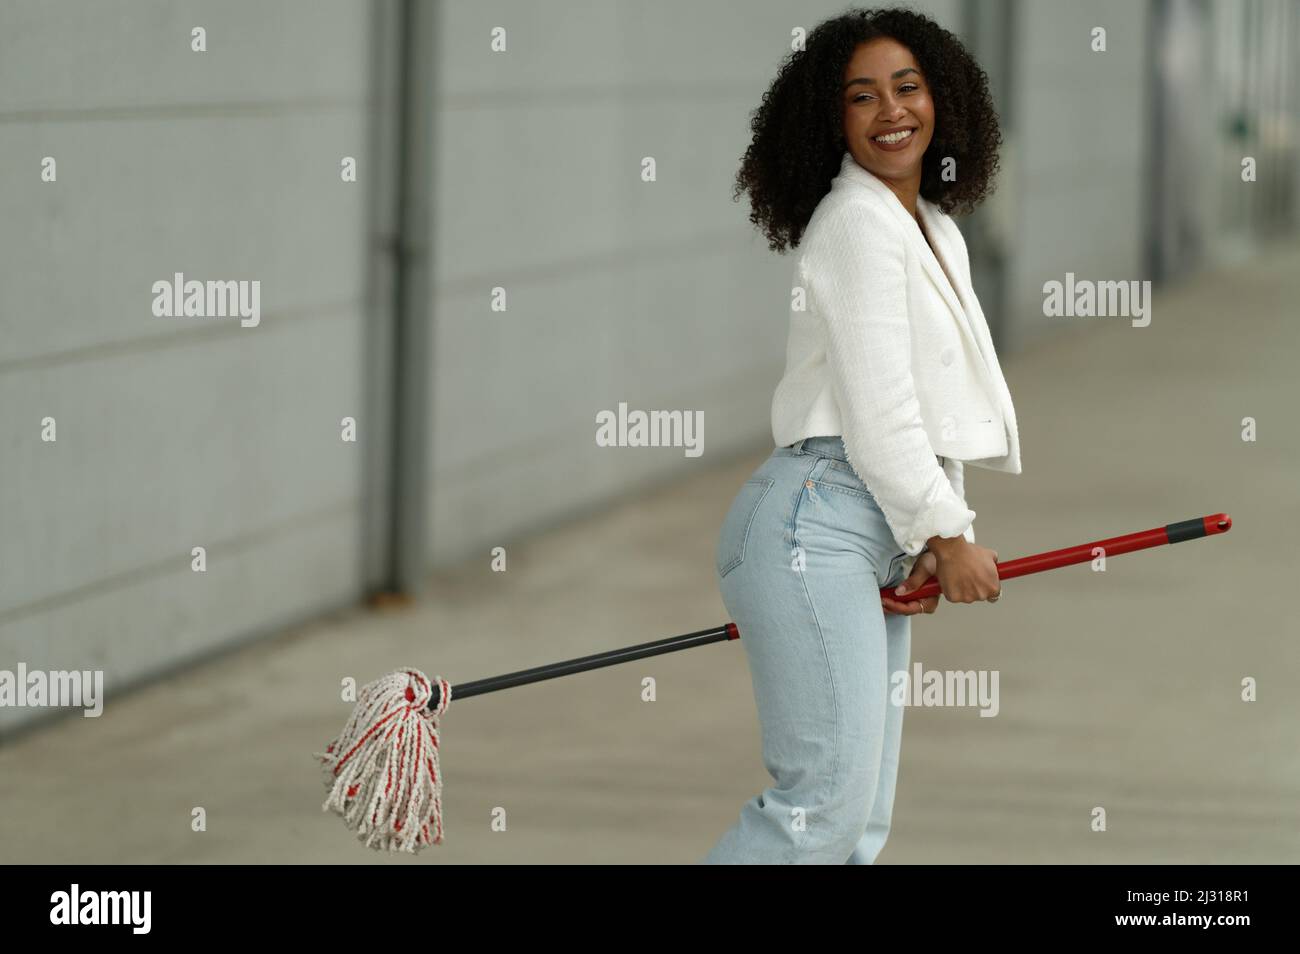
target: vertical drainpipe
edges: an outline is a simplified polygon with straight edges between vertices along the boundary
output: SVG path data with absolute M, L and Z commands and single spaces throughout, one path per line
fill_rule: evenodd
M 1151 0 L 1147 5 L 1144 78 L 1147 115 L 1144 130 L 1142 169 L 1145 184 L 1142 213 L 1143 253 L 1142 267 L 1146 277 L 1158 285 L 1168 277 L 1164 236 L 1171 214 L 1163 172 L 1168 161 L 1166 150 L 1168 104 L 1165 75 L 1161 65 L 1167 40 L 1170 13 L 1168 0 Z
M 431 429 L 430 375 L 433 358 L 433 319 L 431 294 L 435 60 L 433 48 L 438 5 L 430 0 L 401 0 L 400 123 L 397 208 L 398 238 L 394 349 L 394 407 L 393 486 L 390 529 L 393 589 L 412 596 L 421 590 L 426 576 Z
M 417 594 L 423 581 L 426 559 L 429 423 L 429 372 L 431 357 L 430 230 L 433 72 L 433 4 L 424 0 L 371 0 L 371 92 L 368 103 L 369 156 L 360 178 L 367 183 L 369 269 L 362 353 L 364 405 L 358 431 L 364 454 L 361 550 L 364 588 L 371 601 L 381 603 Z
M 363 453 L 361 527 L 360 543 L 363 586 L 366 597 L 379 598 L 394 591 L 391 532 L 393 504 L 393 458 L 395 438 L 393 419 L 395 367 L 394 356 L 398 270 L 398 170 L 401 77 L 400 64 L 401 11 L 398 0 L 372 0 L 370 7 L 370 61 L 366 119 L 369 148 L 359 170 L 359 180 L 366 184 L 367 282 L 361 340 L 363 406 L 359 415 L 358 444 Z
M 1020 200 L 1014 193 L 1020 186 L 1010 177 L 1014 171 L 1005 160 L 1001 165 L 994 194 L 985 202 L 994 205 L 981 207 L 968 217 L 963 232 L 968 237 L 973 281 L 995 346 L 1001 353 L 1010 337 L 1007 318 L 1009 303 L 1009 271 L 1014 248 L 1003 247 L 1008 238 L 990 219 L 1004 223 Z M 998 112 L 1003 139 L 1003 159 L 1016 148 L 1016 119 L 1013 108 L 1015 91 L 1014 62 L 1018 12 L 1016 0 L 965 0 L 959 10 L 962 40 L 988 77 L 989 88 Z

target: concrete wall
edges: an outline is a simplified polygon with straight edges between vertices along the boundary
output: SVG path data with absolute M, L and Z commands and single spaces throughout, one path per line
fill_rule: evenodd
M 355 600 L 360 591 L 360 447 L 340 440 L 340 418 L 360 415 L 366 253 L 364 185 L 341 182 L 340 158 L 354 155 L 366 172 L 370 7 L 348 0 L 105 3 L 12 1 L 0 6 L 0 252 L 5 262 L 0 311 L 0 668 L 104 669 L 109 689 L 329 607 Z M 154 317 L 152 284 L 180 271 L 188 278 L 261 281 L 261 323 L 245 329 L 237 319 Z M 33 710 L 0 709 L 0 729 L 22 722 Z M 207 572 L 191 572 L 191 547 L 207 547 Z M 207 53 L 190 50 L 193 27 L 207 28 Z M 57 182 L 41 181 L 42 158 L 57 161 Z M 56 418 L 56 442 L 41 441 L 44 417 Z
M 1144 182 L 1148 113 L 1146 58 L 1148 4 L 1121 0 L 1099 0 L 1085 4 L 1055 0 L 1016 4 L 1012 94 L 1016 126 L 1005 155 L 998 198 L 1009 203 L 1007 302 L 1002 316 L 1004 348 L 1010 352 L 1060 328 L 1061 320 L 1044 318 L 1042 284 L 1073 271 L 1078 278 L 1123 280 L 1143 278 Z M 1107 30 L 1107 52 L 1092 52 L 1090 30 L 1099 26 Z

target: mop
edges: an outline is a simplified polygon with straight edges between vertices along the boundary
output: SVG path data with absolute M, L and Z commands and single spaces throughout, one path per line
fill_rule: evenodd
M 722 626 L 453 686 L 441 677 L 430 678 L 416 668 L 402 668 L 362 687 L 352 715 L 339 735 L 316 757 L 321 761 L 328 795 L 321 809 L 339 814 L 347 827 L 372 849 L 413 853 L 443 841 L 442 780 L 439 759 L 439 722 L 454 695 L 458 699 L 740 637 L 738 627 L 730 621 Z M 1003 580 L 1091 561 L 1101 554 L 1111 556 L 1227 532 L 1233 523 L 1227 514 L 1219 513 L 1134 533 L 997 563 L 998 577 Z M 941 594 L 937 578 L 933 578 L 917 589 L 899 597 L 882 588 L 881 593 L 903 603 Z

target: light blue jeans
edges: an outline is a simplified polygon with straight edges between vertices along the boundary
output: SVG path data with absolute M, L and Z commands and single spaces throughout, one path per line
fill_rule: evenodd
M 723 520 L 715 558 L 722 598 L 739 631 L 749 666 L 761 729 L 762 757 L 773 784 L 744 804 L 737 820 L 701 862 L 707 864 L 871 864 L 881 850 L 890 831 L 904 708 L 890 702 L 891 673 L 910 667 L 910 617 L 883 612 L 878 588 L 902 581 L 905 552 L 898 547 L 874 498 L 852 470 L 839 437 L 812 437 L 775 450 L 741 487 Z

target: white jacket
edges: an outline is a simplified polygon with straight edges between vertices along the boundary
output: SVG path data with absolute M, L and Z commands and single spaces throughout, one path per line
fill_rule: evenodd
M 972 522 L 977 514 L 965 502 L 963 463 L 1013 474 L 1021 473 L 1018 433 L 1012 401 L 971 282 L 966 244 L 956 224 L 932 203 L 918 196 L 918 212 L 935 249 L 933 253 L 919 226 L 889 187 L 861 166 L 846 149 L 838 175 L 814 211 L 798 246 L 785 371 L 773 397 L 772 424 L 776 446 L 785 446 L 807 436 L 841 435 L 851 466 L 876 499 L 900 548 L 914 558 L 932 535 L 974 537 Z

